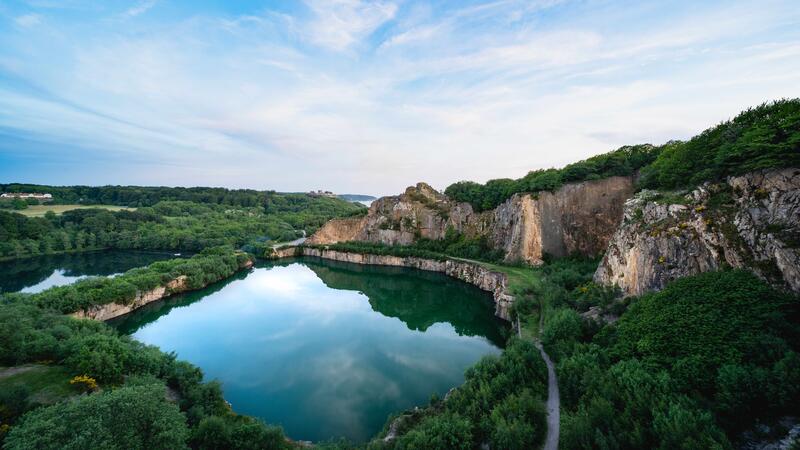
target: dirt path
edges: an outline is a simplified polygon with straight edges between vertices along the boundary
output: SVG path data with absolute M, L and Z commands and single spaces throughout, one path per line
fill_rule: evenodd
M 29 371 L 43 366 L 36 364 L 26 364 L 23 365 L 5 368 L 0 368 L 0 380 L 11 376 Z
M 560 430 L 560 397 L 555 369 L 552 361 L 544 350 L 538 338 L 534 338 L 534 344 L 538 349 L 542 357 L 546 364 L 548 373 L 547 425 L 547 434 L 543 450 L 557 450 Z M 517 326 L 519 337 L 522 338 L 520 322 L 518 317 L 517 322 Z M 543 314 L 540 313 L 540 322 L 539 329 L 542 330 L 543 320 Z

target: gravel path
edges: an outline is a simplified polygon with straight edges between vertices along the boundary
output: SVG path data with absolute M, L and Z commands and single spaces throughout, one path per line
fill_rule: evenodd
M 547 412 L 548 410 L 547 425 L 548 429 L 545 444 L 543 450 L 557 450 L 560 430 L 560 398 L 557 380 L 554 365 L 538 340 L 535 344 L 539 350 L 547 366 L 548 374 L 548 389 Z
M 9 377 L 35 369 L 42 367 L 42 365 L 36 364 L 26 364 L 23 365 L 5 368 L 0 368 L 0 379 Z
M 547 435 L 543 450 L 557 450 L 560 430 L 560 397 L 555 369 L 552 361 L 544 350 L 538 339 L 534 339 L 534 344 L 539 350 L 542 357 L 546 364 L 548 373 L 547 426 Z M 522 338 L 520 322 L 518 317 L 517 322 L 517 326 L 519 337 Z M 540 324 L 539 328 L 541 331 L 543 323 L 543 315 L 540 313 Z

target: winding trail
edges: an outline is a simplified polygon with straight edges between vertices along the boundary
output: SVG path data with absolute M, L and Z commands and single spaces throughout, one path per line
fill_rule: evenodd
M 548 375 L 547 422 L 547 434 L 543 450 L 557 450 L 558 446 L 560 429 L 560 397 L 555 369 L 552 361 L 544 350 L 538 338 L 533 338 L 534 344 L 539 351 L 547 367 Z M 521 326 L 518 316 L 517 321 L 518 336 L 522 339 Z M 542 330 L 543 320 L 543 314 L 540 313 L 540 320 L 539 329 Z

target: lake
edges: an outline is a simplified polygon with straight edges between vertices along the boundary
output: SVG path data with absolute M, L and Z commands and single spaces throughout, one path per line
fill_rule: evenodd
M 13 292 L 36 293 L 51 287 L 69 284 L 88 276 L 111 276 L 122 273 L 133 268 L 148 265 L 156 261 L 175 258 L 172 253 L 162 252 L 149 252 L 114 250 L 43 256 L 21 259 L 10 261 L 0 262 L 0 292 Z
M 380 430 L 389 414 L 415 406 L 425 406 L 433 393 L 441 396 L 464 381 L 464 371 L 485 355 L 500 354 L 507 326 L 494 316 L 490 294 L 441 274 L 402 268 L 366 266 L 307 258 L 265 263 L 208 288 L 154 303 L 112 322 L 113 326 L 143 342 L 157 346 L 201 367 L 207 378 L 221 380 L 226 398 L 236 412 L 259 417 L 269 423 L 281 425 L 292 439 L 318 441 L 341 436 L 364 442 Z

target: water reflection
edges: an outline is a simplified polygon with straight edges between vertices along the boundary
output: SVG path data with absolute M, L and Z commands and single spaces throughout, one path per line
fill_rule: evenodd
M 238 412 L 259 416 L 272 423 L 280 423 L 294 439 L 322 440 L 342 435 L 355 440 L 365 440 L 380 429 L 389 413 L 424 403 L 435 392 L 441 395 L 463 381 L 463 371 L 483 355 L 499 352 L 501 325 L 492 315 L 492 306 L 487 294 L 445 276 L 404 269 L 378 268 L 305 259 L 261 266 L 224 283 L 139 310 L 115 323 L 119 329 L 201 366 L 208 377 L 223 380 L 226 398 Z
M 118 274 L 133 268 L 144 266 L 160 260 L 174 258 L 173 254 L 162 252 L 146 252 L 112 250 L 106 251 L 87 252 L 26 258 L 12 261 L 0 262 L 0 292 L 17 292 L 36 293 L 51 287 L 70 284 L 85 276 L 108 276 Z

